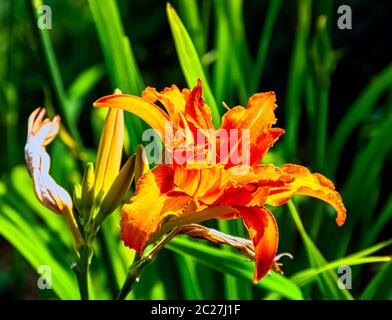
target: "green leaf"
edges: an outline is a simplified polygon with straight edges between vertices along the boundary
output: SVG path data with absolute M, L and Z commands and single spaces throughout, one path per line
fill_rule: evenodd
M 81 140 L 80 135 L 77 129 L 77 124 L 75 120 L 72 116 L 72 106 L 70 106 L 70 101 L 65 89 L 56 57 L 50 36 L 50 30 L 45 28 L 33 28 L 37 30 L 43 52 L 48 70 L 49 71 L 50 83 L 52 87 L 59 105 L 62 115 L 64 115 L 65 121 L 74 139 L 81 145 Z M 33 16 L 34 25 L 39 18 L 38 14 L 38 10 L 43 4 L 43 0 L 31 0 L 31 8 Z
M 206 40 L 204 37 L 204 32 L 202 23 L 200 18 L 197 0 L 187 0 L 183 1 L 178 1 L 180 15 L 183 17 L 184 23 L 196 48 L 199 55 L 200 56 L 204 55 L 206 50 Z
M 174 238 L 171 242 L 166 245 L 166 248 L 180 254 L 192 257 L 194 259 L 198 262 L 225 274 L 230 274 L 238 278 L 243 280 L 244 284 L 250 284 L 253 278 L 254 266 L 254 262 L 246 261 L 245 257 L 237 253 L 224 251 L 223 250 L 211 247 L 198 241 L 190 240 L 182 236 Z M 276 273 L 272 272 L 254 286 L 270 291 L 278 293 L 282 296 L 289 299 L 303 299 L 301 291 L 292 281 Z
M 392 148 L 392 139 L 386 139 L 392 131 L 392 111 L 389 111 L 388 116 L 380 126 L 376 136 L 360 151 L 355 160 L 346 183 L 343 189 L 342 196 L 350 211 L 350 217 L 345 226 L 345 232 L 340 239 L 338 249 L 336 255 L 338 257 L 344 256 L 349 244 L 352 234 L 353 229 L 362 215 L 367 213 L 366 206 L 368 205 L 369 197 L 372 193 L 375 182 L 379 179 L 383 166 L 385 160 L 388 153 Z
M 196 261 L 192 260 L 189 256 L 176 255 L 175 260 L 178 267 L 182 285 L 184 297 L 186 299 L 192 299 L 203 300 L 203 294 L 197 276 Z
M 291 199 L 288 203 L 289 211 L 298 229 L 305 246 L 309 262 L 312 268 L 319 268 L 325 266 L 327 262 L 317 247 L 309 236 L 306 232 L 303 225 L 299 215 L 292 200 Z M 336 274 L 329 270 L 324 273 L 320 274 L 319 280 L 317 283 L 322 293 L 324 298 L 341 300 L 339 299 L 353 299 L 350 293 L 346 290 L 340 290 L 337 285 L 337 278 Z
M 217 128 L 220 124 L 220 110 L 218 108 L 210 88 L 207 77 L 206 77 L 196 50 L 188 33 L 173 7 L 168 2 L 167 7 L 167 14 L 176 49 L 180 64 L 184 75 L 188 85 L 191 89 L 195 86 L 197 79 L 201 78 L 203 86 L 203 96 L 211 109 L 213 122 Z
M 252 61 L 246 34 L 245 25 L 243 17 L 243 6 L 244 8 L 243 0 L 232 0 L 230 1 L 218 0 L 218 2 L 222 3 L 226 9 L 224 13 L 226 19 L 229 25 L 229 35 L 231 39 L 231 44 L 232 70 L 233 78 L 235 82 L 236 88 L 238 88 L 238 92 L 241 104 L 246 106 L 250 92 L 249 88 L 250 82 L 250 75 L 253 71 L 252 66 Z
M 229 26 L 224 9 L 223 1 L 217 1 L 214 3 L 216 20 L 216 28 L 215 47 L 217 58 L 213 66 L 212 82 L 214 94 L 217 101 L 224 101 L 229 104 L 229 94 L 233 87 L 233 78 L 231 75 L 233 58 L 231 37 Z M 222 79 L 226 79 L 223 82 Z
M 225 298 L 229 300 L 247 300 L 245 299 L 252 300 L 252 289 L 250 284 L 247 286 L 239 279 L 229 274 L 224 274 Z M 238 220 L 229 221 L 227 220 L 219 220 L 218 222 L 219 230 L 225 233 L 230 234 L 238 234 L 236 222 L 240 222 L 242 225 L 242 221 Z M 230 247 L 222 245 L 222 250 L 230 252 L 234 251 Z
M 89 4 L 92 12 L 95 24 L 97 29 L 107 68 L 113 88 L 111 89 L 119 88 L 123 93 L 139 95 L 144 87 L 144 84 L 134 57 L 129 39 L 125 35 L 116 1 L 114 0 L 101 1 L 97 0 L 89 0 Z M 135 152 L 137 144 L 142 143 L 141 139 L 144 129 L 144 125 L 141 120 L 134 116 L 127 113 L 125 117 L 125 121 L 129 136 L 130 134 L 131 153 Z
M 82 110 L 83 100 L 87 95 L 97 84 L 102 78 L 105 72 L 104 68 L 99 64 L 90 67 L 81 72 L 77 77 L 72 83 L 68 89 L 68 94 L 70 101 L 69 108 L 68 112 L 69 112 L 71 118 L 76 122 L 78 122 L 80 114 Z
M 386 296 L 385 299 L 391 299 L 390 292 L 390 286 L 392 275 L 392 263 L 386 263 L 382 268 L 372 279 L 369 283 L 366 288 L 363 292 L 360 297 L 361 300 L 367 300 L 374 299 L 375 296 L 383 287 L 387 289 L 387 292 L 389 292 L 389 296 Z
M 328 162 L 331 166 L 330 173 L 335 174 L 342 151 L 346 143 L 348 138 L 352 132 L 361 122 L 367 118 L 375 106 L 379 98 L 392 87 L 392 64 L 390 64 L 378 74 L 372 78 L 368 85 L 349 108 L 348 111 L 340 122 L 331 141 L 329 153 L 329 158 Z
M 363 242 L 362 242 L 365 247 L 374 242 L 382 230 L 392 218 L 392 196 L 390 196 L 388 200 L 387 199 L 386 204 L 378 216 L 374 223 L 370 226 L 370 230 L 364 235 Z
M 303 89 L 303 82 L 298 80 L 303 78 L 305 75 L 307 60 L 307 44 L 310 31 L 311 19 L 312 18 L 311 14 L 312 0 L 300 0 L 298 6 L 298 23 L 297 30 L 295 34 L 294 45 L 291 58 L 290 67 L 288 75 L 287 94 L 285 114 L 287 121 L 286 125 L 285 146 L 288 160 L 293 161 L 297 153 L 298 138 L 301 109 L 301 100 Z
M 298 272 L 290 278 L 298 285 L 302 285 L 321 273 L 337 268 L 343 265 L 359 265 L 369 263 L 389 262 L 392 261 L 392 258 L 387 256 L 371 256 L 369 255 L 384 248 L 392 244 L 392 239 L 387 241 L 382 242 L 369 248 L 348 256 L 328 263 L 318 268 L 312 268 Z
M 76 283 L 76 279 L 72 273 L 69 265 L 65 266 L 60 265 L 55 257 L 50 252 L 47 246 L 43 240 L 42 233 L 45 233 L 44 229 L 39 230 L 38 226 L 28 224 L 20 215 L 20 213 L 5 205 L 0 205 L 0 234 L 15 247 L 30 264 L 37 270 L 42 265 L 46 265 L 50 267 L 52 272 L 52 288 L 61 299 L 77 299 L 79 295 Z M 50 242 L 50 235 L 46 232 L 46 239 Z
M 15 168 L 11 171 L 10 178 L 10 183 L 7 190 L 7 199 L 14 199 L 13 204 L 14 208 L 19 212 L 23 212 L 25 210 L 29 210 L 39 217 L 52 232 L 59 235 L 63 244 L 69 248 L 73 248 L 73 240 L 70 232 L 63 232 L 63 230 L 67 228 L 67 225 L 62 217 L 54 214 L 53 212 L 43 206 L 36 198 L 33 189 L 31 179 L 24 165 L 13 167 Z M 33 215 L 27 215 L 24 219 L 30 219 L 28 218 Z

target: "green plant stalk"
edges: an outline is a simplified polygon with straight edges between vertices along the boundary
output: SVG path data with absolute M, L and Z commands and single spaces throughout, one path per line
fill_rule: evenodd
M 306 68 L 306 46 L 310 30 L 312 1 L 308 0 L 300 0 L 298 8 L 298 27 L 294 42 L 293 54 L 292 54 L 288 80 L 288 86 L 286 106 L 286 114 L 287 118 L 286 131 L 286 142 L 285 147 L 288 160 L 293 161 L 297 153 L 297 145 L 301 108 L 301 98 L 303 86 L 302 81 L 298 80 L 303 78 Z
M 125 300 L 127 296 L 132 290 L 135 284 L 137 283 L 141 273 L 144 268 L 151 262 L 149 259 L 145 259 L 135 258 L 135 259 L 133 263 L 130 267 L 126 278 L 116 298 L 116 300 Z
M 82 146 L 81 139 L 79 132 L 74 122 L 70 119 L 68 111 L 70 101 L 65 90 L 60 71 L 49 33 L 49 30 L 45 29 L 37 28 L 33 28 L 37 30 L 41 45 L 45 58 L 51 82 L 50 82 L 53 86 L 54 92 L 59 103 L 59 105 L 62 115 L 64 115 L 65 121 L 70 130 L 71 134 L 74 138 L 79 146 Z M 42 5 L 42 1 L 38 0 L 30 0 L 32 15 L 34 22 L 38 20 L 37 9 Z
M 88 300 L 89 298 L 88 278 L 89 270 L 89 264 L 90 256 L 92 252 L 92 250 L 86 243 L 83 247 L 81 251 L 79 266 L 79 279 L 78 284 L 79 282 L 80 298 L 83 300 Z
M 156 256 L 165 245 L 177 234 L 178 230 L 179 229 L 175 228 L 161 239 L 149 252 L 145 254 L 141 257 L 136 257 L 132 264 L 129 268 L 127 276 L 117 296 L 116 300 L 124 300 L 131 291 L 135 285 L 139 280 L 141 273 L 147 265 L 148 265 L 154 260 Z

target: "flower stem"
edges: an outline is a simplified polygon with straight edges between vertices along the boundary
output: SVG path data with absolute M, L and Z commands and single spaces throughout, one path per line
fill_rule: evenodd
M 124 300 L 132 289 L 133 289 L 133 286 L 137 283 L 141 272 L 144 268 L 150 261 L 146 259 L 144 259 L 136 258 L 132 265 L 130 267 L 128 271 L 128 273 L 123 285 L 120 290 L 116 298 L 116 300 Z
M 136 283 L 139 281 L 140 274 L 146 266 L 152 262 L 160 250 L 178 233 L 179 229 L 175 228 L 164 237 L 147 253 L 142 257 L 137 257 L 129 268 L 128 273 L 123 285 L 120 290 L 117 296 L 116 300 L 124 300 L 131 291 Z
M 84 246 L 81 257 L 80 258 L 80 295 L 82 300 L 88 300 L 89 298 L 88 285 L 88 272 L 89 266 L 88 259 L 87 246 Z
M 80 251 L 80 256 L 78 266 L 78 282 L 79 286 L 80 296 L 82 300 L 89 300 L 89 289 L 88 285 L 89 271 L 90 262 L 96 237 L 97 231 L 96 229 L 94 232 L 88 233 L 85 235 L 85 239 L 84 244 Z

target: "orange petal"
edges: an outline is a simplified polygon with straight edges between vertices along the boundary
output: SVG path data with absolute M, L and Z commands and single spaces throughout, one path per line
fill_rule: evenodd
M 180 114 L 185 114 L 185 109 L 186 101 L 183 93 L 179 90 L 177 86 L 173 85 L 172 86 L 164 89 L 163 91 L 159 92 L 154 88 L 148 86 L 142 93 L 143 98 L 153 103 L 159 101 L 165 108 L 170 117 L 170 120 L 173 121 L 174 127 L 178 127 L 178 125 L 181 120 Z
M 147 242 L 151 239 L 154 234 L 160 230 L 162 222 L 167 217 L 172 215 L 176 216 L 181 214 L 193 199 L 184 193 L 173 191 L 173 172 L 170 166 L 164 165 L 160 165 L 144 174 L 139 180 L 134 197 L 132 197 L 130 203 L 123 206 L 122 211 L 122 218 L 120 223 L 121 229 L 120 237 L 124 241 L 125 245 L 136 250 L 141 254 Z
M 272 188 L 267 199 L 267 203 L 271 205 L 278 206 L 286 203 L 295 194 L 302 194 L 320 199 L 328 203 L 336 209 L 337 213 L 336 222 L 340 227 L 344 224 L 346 217 L 346 208 L 345 208 L 340 195 L 335 189 L 334 184 L 328 179 L 322 175 L 317 173 L 312 174 L 306 167 L 292 164 L 287 164 L 281 167 L 281 170 L 294 178 L 293 182 L 286 183 L 286 185 L 282 187 Z
M 185 95 L 187 99 L 185 110 L 185 115 L 187 120 L 195 125 L 195 127 L 205 129 L 210 129 L 214 128 L 212 121 L 211 109 L 207 106 L 202 98 L 202 86 L 201 81 L 202 80 L 198 79 L 197 84 L 190 93 Z
M 223 194 L 228 178 L 229 173 L 224 169 L 222 165 L 210 165 L 212 166 L 193 167 L 177 166 L 175 167 L 174 184 L 181 190 L 199 201 L 201 201 L 206 204 L 212 204 Z
M 230 177 L 223 195 L 215 202 L 224 205 L 247 206 L 264 206 L 267 200 L 269 194 L 269 190 L 274 187 L 281 187 L 294 179 L 285 173 L 280 169 L 272 165 L 265 165 L 259 165 L 253 168 L 249 167 L 248 173 L 232 175 Z M 227 171 L 231 173 L 238 167 L 234 167 Z
M 263 207 L 236 207 L 243 219 L 255 248 L 255 253 L 256 267 L 254 275 L 254 282 L 256 283 L 261 280 L 271 267 L 275 258 L 278 246 L 278 228 L 274 217 L 270 211 Z
M 153 128 L 157 130 L 160 134 L 164 141 L 165 129 L 165 125 L 169 118 L 167 114 L 161 109 L 156 105 L 146 99 L 134 96 L 123 94 L 115 94 L 111 95 L 105 96 L 97 100 L 93 105 L 95 107 L 105 107 L 121 109 L 129 112 L 141 118 Z
M 282 128 L 272 128 L 264 130 L 256 139 L 256 142 L 253 144 L 251 139 L 250 154 L 250 165 L 253 166 L 258 164 L 267 152 L 275 143 L 285 132 Z
M 242 140 L 238 138 L 238 143 L 232 149 L 230 154 L 232 154 L 236 151 L 239 157 L 245 156 L 249 157 L 248 162 L 251 166 L 257 164 L 268 150 L 284 132 L 284 130 L 279 128 L 271 128 L 276 122 L 274 111 L 276 107 L 275 100 L 275 92 L 268 92 L 266 93 L 259 93 L 252 96 L 249 100 L 247 109 L 240 106 L 235 107 L 230 110 L 223 116 L 221 128 L 226 130 L 235 129 L 249 129 L 250 139 L 250 151 L 242 151 Z M 227 168 L 233 165 L 229 159 L 220 159 L 228 163 Z M 227 143 L 225 140 L 220 143 Z M 241 137 L 241 132 L 239 132 L 239 137 Z

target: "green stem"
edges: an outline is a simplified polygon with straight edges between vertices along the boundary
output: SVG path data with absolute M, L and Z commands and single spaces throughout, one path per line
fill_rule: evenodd
M 128 273 L 123 285 L 120 290 L 117 296 L 116 300 L 124 300 L 131 291 L 136 283 L 138 282 L 141 273 L 146 266 L 152 262 L 160 250 L 178 233 L 179 229 L 176 228 L 171 231 L 165 236 L 147 253 L 142 257 L 137 257 L 129 268 Z
M 82 300 L 88 300 L 89 298 L 88 282 L 89 264 L 91 249 L 86 243 L 82 248 L 81 252 L 79 268 L 79 282 L 78 280 L 79 285 L 80 295 Z
M 136 258 L 134 262 L 130 267 L 128 271 L 128 273 L 123 285 L 120 290 L 116 298 L 116 300 L 124 300 L 137 282 L 141 273 L 145 266 L 151 262 L 150 260 L 144 259 Z
M 99 228 L 95 227 L 95 225 L 87 224 L 85 227 L 84 244 L 80 251 L 80 257 L 78 265 L 78 281 L 81 299 L 84 300 L 89 300 L 89 289 L 88 285 L 89 273 L 89 268 L 91 259 L 93 252 L 94 245 Z

